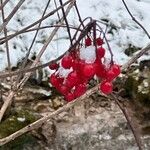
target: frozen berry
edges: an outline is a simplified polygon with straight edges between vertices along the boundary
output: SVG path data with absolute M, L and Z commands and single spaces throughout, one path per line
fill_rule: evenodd
M 61 61 L 61 63 L 62 67 L 66 69 L 70 69 L 72 65 L 72 61 L 73 61 L 71 56 L 67 55 L 69 56 L 64 56 Z
M 102 92 L 105 94 L 110 94 L 112 92 L 113 88 L 112 83 L 107 81 L 103 81 L 100 85 L 99 88 L 101 91 Z

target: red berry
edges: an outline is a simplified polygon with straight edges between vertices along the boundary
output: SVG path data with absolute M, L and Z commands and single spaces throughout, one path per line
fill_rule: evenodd
M 85 93 L 87 88 L 86 89 L 86 84 L 81 84 L 76 86 L 74 91 L 75 97 L 79 97 Z
M 50 77 L 50 83 L 57 88 L 59 87 L 59 81 L 56 75 L 54 74 L 53 73 Z
M 61 63 L 62 67 L 66 69 L 70 69 L 72 65 L 72 61 L 73 61 L 71 56 L 67 55 L 69 56 L 64 56 L 61 61 Z
M 68 87 L 67 87 L 63 85 L 60 87 L 60 92 L 64 95 L 66 95 L 67 94 L 69 90 Z
M 99 58 L 100 58 L 104 57 L 105 53 L 105 49 L 102 47 L 98 47 L 97 50 L 97 54 Z
M 84 76 L 88 78 L 92 78 L 95 74 L 95 70 L 96 72 L 94 64 L 85 64 L 82 71 Z
M 105 78 L 106 76 L 106 70 L 104 65 L 100 63 L 99 64 L 95 64 L 96 71 L 96 75 L 100 78 Z
M 106 76 L 107 80 L 112 81 L 116 76 L 112 69 L 111 69 L 106 72 Z
M 75 99 L 74 93 L 68 93 L 65 97 L 66 101 L 70 102 L 71 101 Z
M 112 83 L 107 81 L 103 81 L 100 85 L 99 88 L 101 91 L 102 92 L 105 94 L 110 94 L 112 92 L 113 88 Z
M 92 42 L 90 38 L 86 38 L 85 41 L 85 46 L 90 46 Z
M 72 66 L 73 70 L 79 70 L 80 69 L 80 65 L 78 60 L 74 60 L 72 63 Z
M 66 79 L 66 86 L 70 87 L 70 88 L 74 86 L 78 83 L 79 79 L 78 75 L 76 71 L 74 71 L 70 73 Z
M 111 67 L 111 69 L 114 73 L 117 77 L 121 72 L 120 67 L 120 66 L 116 64 L 113 64 Z
M 101 39 L 100 37 L 96 39 L 96 42 L 98 46 L 100 46 L 104 43 L 103 40 L 104 39 Z
M 49 65 L 49 67 L 51 70 L 55 70 L 59 68 L 59 64 L 55 63 L 53 63 Z

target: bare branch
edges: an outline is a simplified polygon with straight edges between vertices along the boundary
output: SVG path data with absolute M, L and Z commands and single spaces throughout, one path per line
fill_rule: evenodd
M 125 1 L 126 0 L 122 0 L 123 3 L 127 11 L 131 17 L 133 21 L 139 25 L 143 30 L 150 40 L 150 34 L 148 32 L 140 22 L 138 21 L 137 20 L 132 14 L 127 5 Z

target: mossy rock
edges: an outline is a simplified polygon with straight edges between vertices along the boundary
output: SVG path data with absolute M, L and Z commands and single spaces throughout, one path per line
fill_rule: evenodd
M 33 122 L 37 119 L 34 114 L 27 110 L 20 110 L 20 111 L 13 113 L 15 114 L 10 115 L 10 117 L 4 120 L 0 125 L 0 138 L 3 138 L 15 132 L 24 127 Z
M 124 87 L 126 94 L 127 97 L 130 98 L 135 98 L 138 90 L 138 82 L 133 76 L 129 75 L 125 82 Z

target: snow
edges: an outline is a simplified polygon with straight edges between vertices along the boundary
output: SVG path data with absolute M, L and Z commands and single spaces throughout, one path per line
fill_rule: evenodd
M 79 8 L 82 18 L 91 17 L 98 20 L 103 19 L 108 20 L 108 24 L 112 25 L 116 28 L 107 28 L 112 31 L 106 35 L 114 55 L 114 59 L 116 63 L 123 64 L 129 60 L 128 56 L 124 54 L 124 51 L 130 44 L 136 47 L 141 48 L 146 46 L 149 42 L 148 38 L 144 32 L 131 18 L 127 12 L 121 0 L 112 0 L 114 1 L 106 0 L 86 0 L 86 2 L 82 0 L 77 0 L 77 4 Z M 29 0 L 24 2 L 19 10 L 10 21 L 7 26 L 8 34 L 11 34 L 19 30 L 32 23 L 41 17 L 42 13 L 43 12 L 48 1 L 38 0 Z M 70 44 L 68 38 L 67 29 L 61 28 L 54 38 L 52 42 L 48 46 L 45 52 L 41 58 L 41 62 L 45 63 L 56 58 L 65 52 L 69 48 Z M 20 35 L 14 38 L 9 41 L 9 46 L 12 66 L 16 66 L 19 61 L 25 56 L 27 50 L 30 46 L 32 40 L 35 33 L 35 31 Z M 150 17 L 149 13 L 150 7 L 150 1 L 148 0 L 136 1 L 138 0 L 125 0 L 130 10 L 138 21 L 144 26 L 150 34 L 150 22 L 149 24 Z M 48 28 L 40 31 L 31 51 L 30 57 L 40 51 L 43 45 L 43 40 L 44 42 L 52 31 L 52 28 Z M 4 70 L 7 66 L 7 62 L 5 44 L 0 45 L 0 71 Z M 68 16 L 69 23 L 77 27 L 79 23 L 74 7 Z M 6 17 L 8 15 L 19 1 L 20 0 L 12 0 L 6 5 L 5 9 Z M 41 25 L 50 25 L 56 21 L 57 13 L 50 18 L 45 20 Z M 93 61 L 94 55 L 95 55 L 90 49 L 89 51 L 91 58 L 86 58 L 87 62 Z M 54 2 L 51 2 L 46 13 L 46 14 L 54 9 Z M 110 56 L 109 51 L 105 54 L 109 58 Z M 150 59 L 150 56 L 143 56 L 143 58 Z M 69 71 L 62 74 L 64 77 Z M 86 49 L 82 49 L 81 56 L 83 59 L 82 52 Z M 71 30 L 72 35 L 76 31 Z M 3 37 L 3 34 L 0 34 L 0 37 Z M 107 49 L 107 45 L 103 46 Z M 1 19 L 0 22 L 2 24 Z
M 81 60 L 85 60 L 86 63 L 94 63 L 94 62 L 96 58 L 95 46 L 87 46 L 89 47 L 84 48 L 86 47 L 82 47 L 80 50 L 80 58 Z

